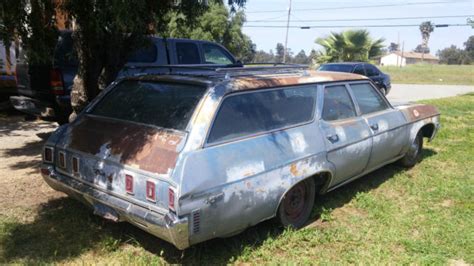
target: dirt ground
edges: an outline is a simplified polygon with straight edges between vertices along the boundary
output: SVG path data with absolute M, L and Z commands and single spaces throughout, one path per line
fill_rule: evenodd
M 41 152 L 42 146 L 46 139 L 57 127 L 56 123 L 41 121 L 25 121 L 24 116 L 16 113 L 0 113 L 0 216 L 16 217 L 19 219 L 33 219 L 32 215 L 41 204 L 47 202 L 51 199 L 65 196 L 63 194 L 52 190 L 43 180 L 39 172 L 39 167 L 41 160 Z

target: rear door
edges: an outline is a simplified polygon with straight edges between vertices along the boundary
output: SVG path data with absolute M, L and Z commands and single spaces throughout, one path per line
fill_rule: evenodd
M 339 84 L 335 85 L 326 85 L 321 88 L 320 97 L 323 98 L 320 126 L 325 136 L 325 140 L 328 160 L 333 163 L 336 169 L 334 178 L 331 185 L 335 185 L 361 173 L 365 170 L 369 160 L 372 144 L 371 133 L 366 121 L 362 118 L 357 116 L 356 108 L 345 84 Z
M 392 108 L 388 102 L 372 84 L 366 80 L 362 82 L 354 82 L 350 83 L 350 87 L 355 99 L 363 119 L 365 120 L 372 133 L 373 142 L 372 153 L 369 161 L 368 168 L 371 169 L 385 163 L 400 154 L 405 141 L 407 138 L 407 131 L 404 116 L 396 109 Z

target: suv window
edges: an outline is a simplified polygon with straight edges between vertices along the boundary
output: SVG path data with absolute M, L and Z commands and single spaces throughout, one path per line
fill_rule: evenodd
M 326 121 L 331 121 L 349 118 L 356 116 L 355 108 L 348 92 L 344 85 L 336 85 L 334 86 L 326 86 L 324 89 L 324 99 L 322 115 L 322 119 Z
M 359 106 L 361 113 L 364 114 L 375 112 L 387 109 L 388 105 L 369 83 L 362 83 L 360 84 L 350 84 L 352 91 L 357 102 Z
M 204 52 L 204 56 L 206 65 L 207 64 L 220 64 L 225 65 L 234 63 L 233 62 L 233 61 L 224 50 L 220 47 L 216 45 L 208 44 L 204 44 L 202 45 Z
M 364 69 L 363 65 L 357 65 L 354 70 L 353 73 L 365 76 L 366 74 L 364 70 Z
M 327 64 L 325 65 L 321 65 L 319 69 L 317 70 L 322 71 L 327 71 L 344 72 L 351 73 L 353 68 L 353 65 L 345 64 Z
M 100 101 L 92 110 L 91 114 L 129 121 L 142 123 L 170 129 L 184 130 L 198 102 L 202 97 L 206 89 L 205 87 L 194 86 L 181 84 L 162 83 L 147 81 L 130 81 L 121 82 L 106 95 Z
M 379 70 L 373 66 L 369 64 L 366 64 L 365 67 L 367 74 L 368 77 L 375 76 L 379 75 Z
M 290 88 L 239 94 L 225 98 L 216 116 L 213 127 L 208 138 L 208 143 L 214 143 L 246 136 L 258 133 L 281 129 L 286 127 L 311 121 L 313 118 L 314 108 L 316 101 L 316 87 L 294 87 Z
M 78 61 L 76 53 L 73 47 L 73 42 L 71 32 L 65 32 L 60 34 L 58 38 L 58 42 L 55 48 L 54 55 L 54 64 L 56 67 L 61 66 L 73 66 L 73 67 L 78 65 Z
M 132 53 L 129 57 L 127 61 L 130 62 L 135 63 L 133 62 L 141 63 L 139 62 L 147 63 L 151 63 L 156 61 L 157 57 L 157 50 L 156 46 L 152 43 L 146 43 L 143 47 L 139 48 Z
M 178 64 L 200 64 L 201 62 L 198 48 L 196 44 L 195 43 L 187 42 L 176 42 L 176 48 L 177 54 Z

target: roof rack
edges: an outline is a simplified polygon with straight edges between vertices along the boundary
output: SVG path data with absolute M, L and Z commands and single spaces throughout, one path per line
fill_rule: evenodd
M 266 64 L 250 64 L 253 65 L 263 65 L 261 66 L 253 66 L 243 67 L 232 65 L 158 65 L 150 65 L 130 66 L 127 68 L 139 69 L 143 69 L 143 72 L 135 75 L 137 76 L 141 76 L 157 74 L 174 75 L 204 76 L 220 78 L 227 78 L 241 76 L 245 76 L 269 74 L 300 74 L 305 75 L 309 67 L 306 65 L 299 65 L 295 64 L 287 65 L 278 63 L 277 65 L 269 66 Z M 145 72 L 146 69 L 161 69 L 165 71 L 151 74 L 149 71 Z

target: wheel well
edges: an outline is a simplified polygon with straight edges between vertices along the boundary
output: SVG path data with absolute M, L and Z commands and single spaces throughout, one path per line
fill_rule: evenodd
M 331 180 L 331 176 L 332 176 L 330 172 L 321 172 L 312 176 L 315 182 L 316 187 L 317 185 L 317 190 L 319 194 L 322 194 L 327 190 Z
M 426 124 L 428 125 L 424 125 L 420 130 L 422 132 L 422 136 L 427 138 L 431 138 L 433 135 L 435 128 L 434 124 Z

